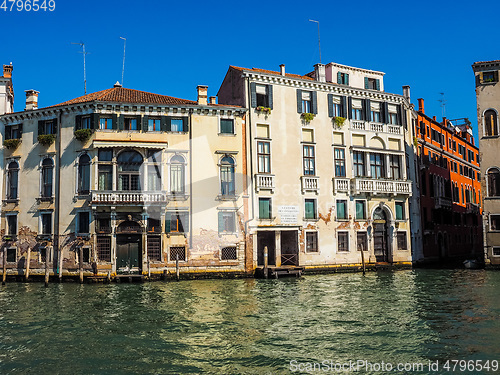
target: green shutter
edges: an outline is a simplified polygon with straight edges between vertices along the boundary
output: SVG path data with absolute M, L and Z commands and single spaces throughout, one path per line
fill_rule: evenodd
M 364 83 L 365 89 L 368 89 L 369 87 L 369 82 L 368 77 L 364 77 Z
M 333 107 L 333 94 L 328 94 L 327 97 L 328 111 L 328 115 L 329 117 L 333 117 L 334 116 Z
M 91 116 L 91 123 L 90 125 L 91 129 L 99 129 L 100 125 L 99 120 L 100 122 L 100 115 L 97 113 L 93 113 Z
M 147 132 L 148 131 L 149 117 L 150 116 L 144 115 L 142 119 L 142 130 L 143 132 Z
M 344 219 L 346 218 L 345 205 L 344 201 L 337 201 L 337 218 L 340 219 Z
M 337 82 L 338 84 L 342 84 L 343 83 L 342 80 L 342 74 L 339 70 L 339 72 L 337 72 Z
M 53 131 L 52 135 L 53 134 L 57 135 L 58 133 L 58 121 L 56 117 L 54 120 L 53 118 Z
M 224 221 L 223 212 L 219 211 L 218 214 L 218 229 L 219 233 L 224 232 Z
M 257 106 L 256 89 L 256 84 L 255 82 L 251 82 L 250 85 L 251 102 L 250 104 L 252 108 L 255 108 Z
M 10 140 L 12 137 L 12 126 L 5 126 L 5 140 Z
M 23 129 L 23 124 L 21 124 L 23 123 L 19 124 L 19 129 L 18 127 L 19 131 L 19 138 L 22 139 Z
M 118 116 L 117 114 L 113 114 L 112 117 L 112 129 L 118 129 Z
M 273 109 L 273 87 L 272 85 L 268 85 L 266 86 L 266 90 L 268 101 L 268 105 L 270 109 Z
M 166 116 L 165 119 L 165 128 L 166 130 L 164 131 L 170 132 L 171 130 L 171 121 L 172 117 L 168 116 Z
M 189 128 L 188 127 L 188 117 L 183 117 L 182 119 L 183 125 L 183 130 L 181 131 L 185 132 L 188 132 Z
M 352 97 L 348 97 L 348 107 L 347 118 L 352 118 Z
M 75 115 L 75 130 L 77 130 L 81 129 L 81 121 L 82 117 L 81 115 L 77 115 L 76 117 Z
M 162 116 L 160 119 L 160 128 L 162 132 L 166 132 L 167 130 L 167 124 L 168 118 L 166 116 Z
M 376 86 L 376 90 L 380 91 L 380 81 L 381 80 L 377 79 L 375 81 Z
M 38 123 L 38 135 L 44 135 L 44 122 L 43 120 L 39 120 Z
M 311 100 L 311 109 L 313 114 L 317 114 L 318 113 L 317 102 L 317 93 L 316 91 L 312 91 Z
M 345 85 L 349 85 L 349 74 L 345 73 Z
M 137 129 L 138 131 L 141 130 L 142 120 L 142 116 L 141 117 L 140 115 L 135 117 L 136 119 Z
M 171 231 L 171 213 L 167 212 L 165 218 L 165 233 L 170 233 Z
M 312 201 L 306 201 L 305 204 L 305 217 L 306 219 L 310 219 L 314 218 L 314 206 Z
M 259 199 L 259 218 L 262 219 L 266 219 L 270 218 L 270 203 L 269 199 L 264 199 L 266 198 L 262 199 Z
M 302 90 L 298 89 L 297 90 L 297 111 L 298 113 L 302 113 Z
M 348 112 L 347 97 L 343 96 L 341 98 L 341 116 L 347 119 L 348 117 Z
M 402 204 L 398 203 L 396 203 L 396 220 L 402 220 L 403 218 L 403 208 Z
M 365 99 L 363 103 L 364 103 L 364 110 L 363 110 L 365 117 L 365 121 L 371 121 L 371 108 L 370 99 Z
M 118 118 L 118 130 L 122 131 L 123 129 L 124 131 L 124 117 L 123 115 L 119 115 Z
M 362 201 L 356 201 L 356 219 L 365 219 L 364 204 L 364 202 Z

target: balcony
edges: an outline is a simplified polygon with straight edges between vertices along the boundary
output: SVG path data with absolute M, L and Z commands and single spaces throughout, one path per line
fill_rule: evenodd
M 319 192 L 319 177 L 315 176 L 301 176 L 301 183 L 302 193 L 309 191 L 315 192 L 317 195 Z
M 350 120 L 350 129 L 357 130 L 366 130 L 365 127 L 365 122 L 360 120 Z
M 452 205 L 452 199 L 447 197 L 436 197 L 435 200 L 435 207 L 436 209 L 441 208 L 451 209 Z
M 466 211 L 467 213 L 478 214 L 480 213 L 480 205 L 478 204 L 473 203 L 469 202 L 470 203 L 466 203 Z
M 333 181 L 333 185 L 334 193 L 347 192 L 345 193 L 350 192 L 350 179 L 346 178 L 334 178 Z
M 256 191 L 258 192 L 261 190 L 270 190 L 274 193 L 275 185 L 275 177 L 274 175 L 266 174 L 256 174 L 255 177 Z
M 374 132 L 379 133 L 387 133 L 397 135 L 402 135 L 402 127 L 399 125 L 392 125 L 388 124 L 371 122 L 367 122 L 359 120 L 350 120 L 350 129 L 355 130 L 361 130 Z
M 406 195 L 411 196 L 412 194 L 412 185 L 411 181 L 405 180 L 386 180 L 366 179 L 354 178 L 354 190 L 355 194 L 366 193 L 375 194 L 373 195 L 380 194 Z
M 167 196 L 165 191 L 148 192 L 138 191 L 91 191 L 92 201 L 93 204 L 137 204 L 152 203 L 150 204 L 159 203 L 167 203 Z

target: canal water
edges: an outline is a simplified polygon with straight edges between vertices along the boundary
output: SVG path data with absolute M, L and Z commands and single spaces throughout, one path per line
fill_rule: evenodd
M 70 283 L 52 284 L 46 289 L 42 283 L 10 283 L 0 288 L 0 373 L 75 374 L 284 374 L 307 369 L 324 361 L 323 370 L 335 370 L 335 364 L 363 361 L 372 368 L 358 367 L 359 373 L 387 373 L 376 364 L 424 364 L 423 371 L 393 371 L 393 373 L 496 373 L 475 367 L 470 372 L 443 368 L 447 360 L 485 361 L 500 361 L 500 272 L 477 270 L 412 270 L 406 271 L 369 273 L 364 277 L 360 274 L 335 274 L 306 276 L 300 279 L 260 280 L 201 280 L 136 284 L 84 285 Z M 428 366 L 429 362 L 440 364 L 439 372 L 433 372 Z

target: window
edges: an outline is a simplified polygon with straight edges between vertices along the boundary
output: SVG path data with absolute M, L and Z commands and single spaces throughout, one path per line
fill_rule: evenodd
M 357 250 L 360 251 L 367 251 L 368 249 L 368 243 L 367 232 L 357 232 Z
M 5 140 L 14 139 L 21 139 L 22 137 L 22 124 L 17 124 L 15 125 L 5 125 L 5 137 L 4 135 Z
M 479 73 L 480 81 L 482 83 L 491 83 L 498 82 L 498 71 L 485 71 L 487 72 L 483 72 Z
M 91 129 L 91 120 L 90 116 L 85 116 L 81 118 L 81 129 Z
M 304 175 L 315 175 L 315 153 L 314 146 L 312 145 L 303 145 L 303 153 L 304 171 Z
M 16 262 L 17 260 L 17 248 L 15 247 L 9 247 L 11 248 L 7 248 L 7 262 L 12 263 Z
M 306 252 L 318 252 L 318 233 L 316 232 L 306 232 Z
M 498 135 L 497 114 L 494 110 L 490 109 L 486 111 L 485 110 L 484 119 L 484 134 L 487 136 L 496 136 Z
M 338 177 L 345 177 L 346 175 L 345 160 L 345 150 L 342 148 L 336 148 L 334 149 L 335 167 L 335 175 Z
M 301 95 L 302 101 L 301 99 L 302 107 L 302 112 L 300 113 L 312 113 L 312 97 L 311 92 L 307 91 L 301 91 Z
M 500 215 L 490 215 L 490 231 L 500 231 Z
M 357 177 L 363 177 L 366 175 L 365 168 L 365 153 L 361 151 L 353 151 L 354 176 Z
M 232 119 L 221 119 L 220 122 L 220 133 L 225 134 L 234 134 L 234 120 Z
M 185 159 L 179 155 L 174 155 L 170 160 L 170 194 L 177 194 L 181 195 L 185 194 Z
M 396 220 L 405 220 L 405 211 L 404 202 L 395 202 Z
M 365 89 L 378 90 L 380 90 L 380 80 L 378 79 L 371 78 L 365 77 Z
M 272 106 L 272 98 L 271 96 L 272 86 L 268 85 L 255 84 L 255 103 L 254 107 L 262 107 L 271 108 Z M 252 87 L 252 95 L 253 93 L 254 89 Z
M 362 101 L 358 99 L 352 99 L 351 102 L 352 109 L 351 114 L 351 118 L 354 120 L 364 120 L 363 112 L 362 107 Z
M 496 197 L 500 196 L 500 172 L 498 169 L 495 168 L 491 169 L 487 172 L 488 194 L 489 197 Z
M 500 247 L 493 247 L 492 250 L 492 255 L 495 256 L 500 256 Z
M 138 152 L 134 151 L 124 151 L 119 154 L 117 158 L 118 182 L 118 190 L 125 191 L 136 191 L 141 190 L 140 173 L 141 167 L 143 162 L 143 158 Z
M 45 235 L 49 235 L 52 234 L 52 214 L 50 213 L 42 213 L 41 216 L 41 234 Z
M 221 248 L 221 260 L 237 260 L 237 250 L 236 246 L 229 246 Z
M 397 155 L 389 155 L 389 156 L 391 175 L 393 179 L 401 179 L 402 177 L 401 162 L 401 157 Z
M 39 124 L 39 135 L 57 134 L 56 133 L 56 129 L 57 131 L 56 124 L 56 120 L 48 120 L 46 121 L 40 121 Z
M 102 117 L 100 118 L 99 129 L 103 130 L 106 129 L 111 129 L 113 128 L 112 121 L 113 123 L 112 118 L 105 117 Z
M 338 84 L 349 85 L 349 75 L 348 73 L 338 72 L 337 75 L 337 82 Z
M 89 228 L 90 222 L 90 213 L 88 212 L 79 212 L 78 215 L 78 233 L 88 233 L 90 232 Z
M 42 165 L 42 185 L 41 194 L 42 198 L 51 198 L 53 193 L 52 189 L 53 183 L 53 162 L 51 159 L 47 158 L 43 160 Z
M 173 212 L 167 212 L 166 216 L 165 229 L 166 233 L 176 232 L 181 233 L 189 232 L 189 213 L 186 211 L 177 211 Z
M 381 110 L 380 108 L 381 104 L 376 102 L 372 102 L 371 105 L 371 121 L 374 122 L 378 122 L 378 123 L 382 122 L 381 119 Z
M 13 236 L 17 235 L 17 215 L 8 215 L 6 216 L 7 222 L 7 235 L 9 235 Z
M 235 218 L 235 212 L 233 211 L 220 211 L 218 214 L 218 225 L 219 233 L 235 233 L 236 231 Z
M 305 215 L 304 217 L 306 220 L 309 219 L 315 220 L 317 218 L 316 209 L 316 200 L 314 199 L 305 199 Z
M 398 125 L 398 123 L 397 112 L 391 112 L 389 108 L 389 112 L 390 111 L 388 115 L 389 124 L 394 125 Z M 421 129 L 421 135 L 424 136 L 425 136 L 425 126 L 422 125 Z
M 149 235 L 147 238 L 147 251 L 148 259 L 151 261 L 161 261 L 161 257 L 162 253 L 161 248 L 161 237 L 159 236 Z
M 169 250 L 169 257 L 170 261 L 175 261 L 177 260 L 182 261 L 186 261 L 186 250 L 185 246 L 171 246 Z
M 385 155 L 378 153 L 371 153 L 370 155 L 370 159 L 371 177 L 379 179 L 380 178 L 385 178 L 385 162 L 384 164 Z
M 397 245 L 399 250 L 406 250 L 408 249 L 407 244 L 407 233 L 405 232 L 399 232 L 398 230 L 397 235 Z
M 355 203 L 356 211 L 355 216 L 356 214 L 356 220 L 366 220 L 366 201 L 362 200 L 356 200 Z
M 148 131 L 160 131 L 161 129 L 161 122 L 159 118 L 149 118 L 148 121 Z
M 90 191 L 90 158 L 88 154 L 83 154 L 85 155 L 80 156 L 78 166 L 78 183 L 77 187 L 78 194 L 88 194 Z
M 270 142 L 259 141 L 258 143 L 257 141 L 257 149 L 258 169 L 258 173 L 269 173 L 271 172 L 270 165 Z
M 348 236 L 348 232 L 339 232 L 337 233 L 338 241 L 338 252 L 348 252 L 349 250 Z
M 183 130 L 183 119 L 181 118 L 171 118 L 170 121 L 170 131 L 173 132 L 182 132 Z
M 235 175 L 234 158 L 227 156 L 222 158 L 220 166 L 221 186 L 221 195 L 226 196 L 235 196 Z
M 137 119 L 135 118 L 124 118 L 124 130 L 128 130 L 129 131 L 134 130 L 132 131 L 138 130 L 137 125 Z
M 259 198 L 259 219 L 270 219 L 272 218 L 271 205 L 271 198 Z
M 337 220 L 346 220 L 348 219 L 347 200 L 337 200 L 336 203 L 336 216 Z
M 16 161 L 13 161 L 8 164 L 7 171 L 7 189 L 6 200 L 13 200 L 18 199 L 18 186 L 19 166 Z
M 162 190 L 161 181 L 161 175 L 162 171 L 161 168 L 161 152 L 150 152 L 148 156 L 147 175 L 147 189 L 150 191 L 158 191 Z
M 107 236 L 98 236 L 97 239 L 97 256 L 100 261 L 109 262 L 111 262 L 111 237 Z

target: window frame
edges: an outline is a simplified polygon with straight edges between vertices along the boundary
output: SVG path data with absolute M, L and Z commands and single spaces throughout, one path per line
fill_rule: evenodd
M 224 209 L 222 210 L 218 210 L 217 215 L 218 213 L 218 219 L 217 221 L 218 225 L 218 234 L 221 235 L 237 235 L 238 230 L 236 220 L 236 210 L 228 210 Z M 233 223 L 229 223 L 233 226 L 233 228 L 229 228 L 229 230 L 225 230 L 226 226 L 227 228 L 227 223 L 224 219 L 224 215 L 226 215 L 226 217 L 230 217 L 231 222 Z M 224 228 L 220 228 L 221 220 L 224 221 Z
M 345 148 L 341 147 L 334 147 L 334 166 L 335 176 L 338 177 L 346 177 L 346 163 Z M 338 153 L 340 157 L 336 157 Z
M 364 244 L 366 245 L 363 251 L 369 251 L 369 246 L 368 235 L 367 231 L 357 231 L 356 234 L 356 247 L 357 251 L 361 251 L 360 248 L 360 235 L 364 236 Z
M 48 236 L 53 234 L 53 212 L 51 211 L 40 211 L 39 216 L 39 234 L 41 235 Z M 46 233 L 44 226 L 44 217 L 48 217 L 47 216 L 49 217 L 49 221 L 50 229 L 49 233 Z
M 77 164 L 77 195 L 86 195 L 90 194 L 91 188 L 91 173 L 92 159 L 88 153 L 83 153 L 78 157 Z M 87 177 L 88 189 L 86 190 L 82 188 L 85 181 L 84 182 L 85 173 L 87 173 Z M 88 164 L 82 164 L 81 160 L 84 156 L 88 157 Z M 88 170 L 82 170 L 86 166 Z
M 368 220 L 367 209 L 367 200 L 365 199 L 356 199 L 354 200 L 355 206 L 355 220 L 358 221 L 366 221 Z M 359 202 L 363 203 L 363 218 L 358 218 L 357 214 L 358 212 L 357 207 L 357 203 Z
M 348 202 L 350 202 L 346 199 L 336 199 L 335 202 L 335 215 L 336 221 L 348 221 L 349 219 L 349 211 Z M 339 218 L 338 212 L 339 202 L 344 202 L 344 209 L 345 217 L 341 218 L 340 216 Z
M 5 214 L 6 222 L 5 236 L 17 236 L 18 232 L 18 214 L 17 212 L 15 213 L 9 212 Z M 15 233 L 11 233 L 13 228 L 11 228 L 11 224 L 10 222 L 11 218 L 14 218 L 15 222 Z
M 353 150 L 353 157 L 352 155 L 353 161 L 353 169 L 354 177 L 366 177 L 366 152 L 362 151 Z M 362 163 L 360 163 L 356 155 L 358 155 L 361 154 L 361 157 Z M 362 168 L 362 174 L 359 174 L 359 168 Z
M 186 194 L 186 166 L 187 164 L 186 159 L 183 155 L 179 154 L 175 154 L 170 157 L 168 164 L 169 176 L 168 191 L 170 195 L 175 195 L 182 196 Z M 174 186 L 173 179 L 174 174 L 180 175 L 175 178 L 180 180 L 181 189 L 173 191 Z M 178 160 L 173 160 L 174 158 L 178 159 L 182 158 L 182 161 Z
M 41 171 L 40 176 L 40 199 L 52 199 L 54 196 L 54 162 L 53 158 L 49 157 L 44 157 L 40 164 Z M 43 165 L 46 160 L 50 161 L 52 165 Z M 50 195 L 47 190 L 50 188 Z M 48 172 L 51 174 L 47 177 Z
M 271 220 L 273 219 L 272 208 L 272 197 L 260 196 L 258 197 L 259 217 L 258 215 L 259 220 Z M 268 203 L 268 213 L 267 217 L 262 217 L 261 214 L 261 200 L 262 202 L 267 201 Z
M 234 198 L 236 195 L 236 180 L 235 182 L 236 174 L 235 172 L 236 168 L 236 161 L 234 157 L 228 154 L 224 154 L 220 159 L 219 162 L 220 196 L 227 198 Z M 230 159 L 233 163 L 225 163 L 225 159 Z M 229 179 L 226 177 L 229 176 Z
M 318 231 L 307 230 L 306 232 L 305 230 L 305 252 L 308 253 L 319 253 L 319 235 Z M 311 245 L 315 245 L 311 251 L 310 248 L 310 244 L 309 242 L 311 235 L 313 240 Z
M 406 216 L 406 212 L 405 201 L 395 201 L 395 213 L 394 211 L 395 219 L 396 221 L 403 222 L 407 220 Z M 397 210 L 397 206 L 400 205 L 402 209 L 402 218 L 400 219 L 398 219 Z
M 303 144 L 302 147 L 303 170 L 304 177 L 305 176 L 316 176 L 315 149 L 315 145 L 313 144 Z M 312 157 L 310 152 L 312 149 Z M 307 153 L 306 150 L 310 150 Z
M 75 232 L 80 235 L 82 234 L 85 235 L 89 235 L 90 233 L 91 218 L 91 214 L 89 210 L 84 210 L 82 211 L 78 211 L 76 217 L 76 228 Z M 88 231 L 81 231 L 82 227 L 82 215 L 84 214 L 88 215 L 87 219 L 87 223 L 86 226 L 88 226 Z
M 397 249 L 400 251 L 405 251 L 409 250 L 408 241 L 408 236 L 407 231 L 401 230 L 396 231 Z M 402 238 L 404 237 L 404 247 L 402 246 L 400 246 L 402 242 Z
M 230 135 L 228 136 L 236 135 L 236 131 L 235 120 L 234 118 L 224 117 L 220 117 L 219 122 L 219 135 Z M 231 123 L 231 131 L 224 131 L 227 129 L 223 129 L 223 121 L 228 122 L 230 121 Z
M 349 231 L 337 231 L 337 253 L 347 253 L 350 251 L 349 242 Z M 341 249 L 341 242 L 340 240 L 341 236 L 346 236 L 344 244 L 346 246 Z
M 169 235 L 174 234 L 182 234 L 189 233 L 190 225 L 190 219 L 189 210 L 185 209 L 178 209 L 174 210 L 168 210 L 165 215 L 165 233 Z M 173 227 L 172 224 L 174 222 L 176 223 L 175 228 L 177 230 L 172 230 Z M 169 224 L 167 226 L 167 220 Z
M 16 160 L 7 160 L 8 164 L 7 163 L 6 184 L 6 200 L 18 201 L 19 197 L 19 171 L 20 173 L 19 162 Z M 10 167 L 14 163 L 18 166 L 13 168 Z M 15 194 L 12 193 L 14 189 Z
M 257 169 L 259 174 L 271 174 L 271 142 L 269 141 L 261 140 L 257 140 Z M 262 149 L 263 151 L 261 153 L 260 149 L 260 145 L 263 145 Z M 264 170 L 261 170 L 261 162 L 262 160 L 262 165 Z M 266 144 L 268 149 L 266 154 Z M 267 170 L 266 172 L 266 168 L 267 166 Z
M 304 201 L 304 221 L 317 221 L 318 219 L 318 214 L 317 199 L 313 198 L 305 198 Z M 309 204 L 312 203 L 313 205 L 313 217 L 308 217 L 308 212 L 309 212 L 306 208 L 306 206 L 309 202 Z
M 490 232 L 500 232 L 500 214 L 492 214 L 490 213 L 488 217 L 489 231 Z M 499 221 L 498 230 L 496 226 L 495 229 L 492 229 L 492 217 L 494 216 L 498 216 L 498 223 Z

